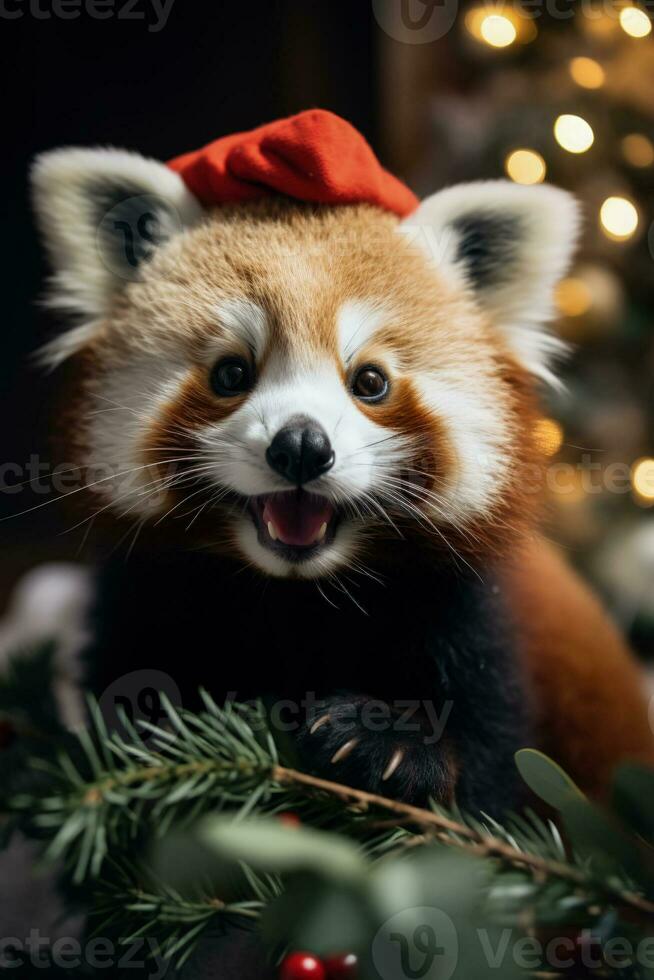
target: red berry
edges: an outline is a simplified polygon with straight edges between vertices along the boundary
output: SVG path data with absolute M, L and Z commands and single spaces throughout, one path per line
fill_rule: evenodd
M 348 953 L 329 957 L 324 963 L 327 973 L 328 980 L 357 980 L 358 974 L 358 957 L 353 953 Z
M 294 952 L 285 958 L 281 966 L 279 976 L 279 980 L 327 980 L 327 973 L 321 961 L 312 954 L 307 952 Z
M 293 829 L 301 826 L 301 821 L 297 814 L 291 811 L 287 811 L 278 815 L 279 822 L 286 826 Z

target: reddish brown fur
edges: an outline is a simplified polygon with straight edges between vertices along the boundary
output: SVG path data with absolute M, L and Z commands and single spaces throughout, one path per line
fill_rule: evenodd
M 504 584 L 525 645 L 523 650 L 528 673 L 532 680 L 541 747 L 560 763 L 586 792 L 594 796 L 605 795 L 609 787 L 611 774 L 621 760 L 633 760 L 654 765 L 654 735 L 649 726 L 642 673 L 617 631 L 591 593 L 551 546 L 538 539 L 530 539 L 523 542 L 516 560 L 505 565 Z
M 411 378 L 426 366 L 446 374 L 464 371 L 479 375 L 479 384 L 490 387 L 510 433 L 509 479 L 494 507 L 469 528 L 448 528 L 449 543 L 467 559 L 480 565 L 513 555 L 505 570 L 505 589 L 524 639 L 525 656 L 535 693 L 543 748 L 555 756 L 590 793 L 604 793 L 611 768 L 624 757 L 654 760 L 653 741 L 641 692 L 642 676 L 614 629 L 585 587 L 549 549 L 531 539 L 540 506 L 540 459 L 532 432 L 539 413 L 532 381 L 513 360 L 492 323 L 465 296 L 445 284 L 424 261 L 418 260 L 395 232 L 395 218 L 366 206 L 330 210 L 266 202 L 253 206 L 223 209 L 215 220 L 170 244 L 155 260 L 145 282 L 129 284 L 93 344 L 85 361 L 81 394 L 75 399 L 75 436 L 77 460 L 94 448 L 94 435 L 86 417 L 109 376 L 148 348 L 190 367 L 185 383 L 144 429 L 135 461 L 157 462 L 157 447 L 167 446 L 173 432 L 185 448 L 193 447 L 193 431 L 230 413 L 241 399 L 216 400 L 208 386 L 207 340 L 211 338 L 213 351 L 235 352 L 207 312 L 218 298 L 247 296 L 265 308 L 273 330 L 257 369 L 263 372 L 271 349 L 282 350 L 290 344 L 308 362 L 325 352 L 336 361 L 336 315 L 343 303 L 355 299 L 387 300 L 394 313 L 358 362 L 391 352 L 398 362 L 392 397 L 384 404 L 360 408 L 380 424 L 415 437 L 423 468 L 426 455 L 433 487 L 437 487 L 456 464 L 456 454 L 443 421 L 425 405 Z M 219 524 L 228 518 L 214 511 L 179 540 L 186 547 L 218 540 L 234 546 Z M 427 547 L 441 548 L 440 539 L 416 526 Z M 167 493 L 157 518 L 174 505 L 177 497 Z M 374 555 L 374 541 L 365 546 Z
M 354 298 L 388 301 L 391 317 L 369 347 L 360 352 L 359 363 L 371 357 L 384 362 L 384 352 L 393 351 L 400 371 L 387 404 L 360 409 L 381 424 L 417 437 L 423 468 L 426 457 L 435 488 L 456 465 L 456 455 L 443 422 L 422 401 L 411 379 L 416 370 L 436 368 L 447 376 L 449 370 L 479 371 L 481 383 L 497 388 L 497 405 L 505 410 L 512 443 L 508 486 L 493 508 L 469 530 L 450 529 L 450 540 L 455 549 L 480 562 L 510 546 L 512 539 L 533 524 L 537 494 L 525 492 L 523 472 L 535 462 L 531 432 L 537 413 L 531 385 L 505 349 L 499 334 L 467 299 L 445 284 L 395 233 L 395 218 L 366 206 L 330 210 L 265 202 L 254 206 L 221 210 L 218 224 L 210 223 L 173 243 L 154 261 L 146 282 L 131 284 L 117 303 L 111 325 L 102 331 L 92 349 L 102 370 L 89 387 L 102 391 L 104 370 L 117 368 L 145 346 L 157 345 L 171 358 L 191 355 L 191 372 L 181 391 L 164 407 L 143 438 L 141 462 L 155 459 L 154 448 L 168 445 L 174 432 L 182 446 L 192 448 L 187 433 L 219 419 L 239 405 L 239 398 L 224 403 L 212 397 L 207 385 L 206 342 L 210 336 L 215 352 L 242 353 L 232 342 L 227 343 L 207 312 L 219 297 L 246 296 L 264 307 L 273 328 L 257 368 L 264 373 L 270 351 L 291 347 L 309 360 L 324 352 L 337 363 L 336 316 L 343 303 Z

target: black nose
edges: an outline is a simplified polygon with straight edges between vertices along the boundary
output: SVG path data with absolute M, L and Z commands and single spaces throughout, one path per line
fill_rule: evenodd
M 299 486 L 322 475 L 333 466 L 335 457 L 331 444 L 326 434 L 317 424 L 306 419 L 300 419 L 287 425 L 276 434 L 266 452 L 266 459 L 272 468 L 290 482 Z

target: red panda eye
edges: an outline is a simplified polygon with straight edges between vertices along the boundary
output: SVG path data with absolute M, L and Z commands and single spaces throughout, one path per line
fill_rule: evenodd
M 224 397 L 232 396 L 249 390 L 252 386 L 252 373 L 249 365 L 244 358 L 234 356 L 225 358 L 217 362 L 210 373 L 210 385 L 215 394 Z
M 371 366 L 367 366 L 360 369 L 355 376 L 352 385 L 352 390 L 356 397 L 366 401 L 379 401 L 387 394 L 389 386 L 387 378 L 379 368 Z

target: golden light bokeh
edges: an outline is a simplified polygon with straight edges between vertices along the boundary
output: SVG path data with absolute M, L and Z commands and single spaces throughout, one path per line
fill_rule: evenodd
M 587 151 L 592 145 L 594 141 L 594 131 L 588 122 L 580 116 L 569 114 L 559 115 L 554 124 L 554 136 L 561 147 L 570 153 L 582 153 Z
M 537 29 L 534 20 L 513 6 L 494 4 L 474 7 L 466 13 L 464 22 L 467 31 L 478 41 L 499 49 L 508 47 L 515 42 L 526 44 L 534 40 L 537 36 Z
M 508 176 L 516 183 L 527 185 L 537 184 L 544 180 L 546 173 L 546 162 L 538 152 L 525 148 L 521 148 L 510 153 L 505 160 L 505 170 Z
M 654 163 L 654 146 L 649 138 L 642 134 L 638 133 L 633 133 L 624 137 L 621 141 L 621 147 L 623 156 L 630 165 L 641 168 L 647 167 Z
M 464 22 L 467 30 L 475 39 L 482 40 L 481 31 L 481 25 L 488 12 L 484 7 L 473 7 L 466 13 Z
M 559 450 L 563 442 L 564 435 L 562 427 L 556 420 L 549 418 L 542 418 L 537 421 L 534 428 L 534 435 L 537 446 L 546 456 L 554 456 Z
M 624 241 L 632 237 L 638 227 L 639 219 L 638 212 L 634 204 L 626 198 L 618 196 L 611 196 L 604 201 L 600 209 L 600 222 L 603 232 L 610 238 L 617 241 Z
M 632 487 L 637 498 L 642 502 L 648 505 L 654 503 L 654 458 L 645 457 L 639 460 L 633 465 L 631 475 Z
M 652 30 L 652 24 L 650 19 L 646 12 L 640 8 L 635 6 L 626 6 L 621 9 L 619 16 L 620 25 L 627 34 L 635 38 L 643 38 L 650 34 Z
M 571 59 L 569 63 L 569 71 L 575 83 L 584 88 L 589 89 L 598 89 L 604 84 L 605 78 L 605 72 L 601 65 L 593 59 L 579 56 Z
M 558 310 L 563 316 L 574 317 L 583 315 L 591 308 L 593 299 L 590 288 L 584 280 L 576 277 L 569 277 L 560 281 L 555 292 L 555 302 Z
M 481 37 L 486 43 L 494 47 L 501 48 L 511 45 L 517 39 L 517 30 L 513 22 L 506 15 L 497 13 L 487 14 L 482 20 L 479 29 Z

